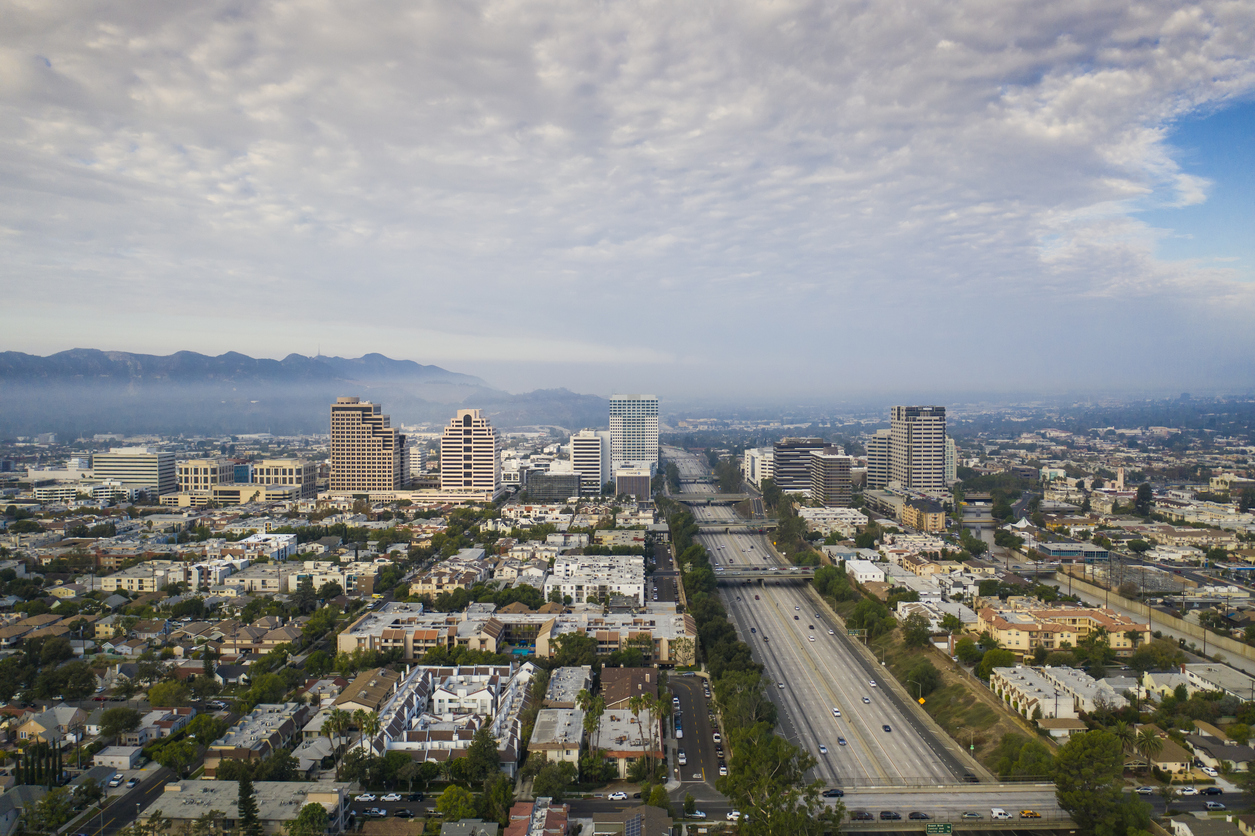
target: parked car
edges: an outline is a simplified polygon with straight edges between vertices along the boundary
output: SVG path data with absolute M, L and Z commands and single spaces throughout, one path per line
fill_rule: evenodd
M 619 792 L 614 792 L 609 795 L 608 799 L 612 801 L 625 801 L 628 797 L 626 792 L 618 791 Z
M 1201 795 L 1208 795 L 1212 796 L 1225 794 L 1222 788 L 1215 786 L 1209 786 L 1201 790 Z
M 107 787 L 114 788 L 121 786 L 125 779 L 120 772 L 109 779 Z
M 707 814 L 704 812 L 699 810 L 695 810 L 691 813 L 685 815 L 687 818 L 703 820 L 707 819 Z
M 1201 768 L 1202 772 L 1210 777 L 1214 778 L 1218 777 L 1219 773 L 1215 768 L 1205 766 Z
M 413 817 L 414 813 L 405 807 L 394 811 L 393 816 L 396 818 L 408 819 Z
M 386 802 L 397 802 L 402 800 L 402 796 L 398 793 L 391 793 L 381 797 L 379 801 Z
M 361 794 L 355 797 L 353 801 L 360 802 L 372 802 L 376 800 L 376 796 L 369 793 L 364 793 L 366 794 Z
M 127 781 L 125 785 L 127 789 L 137 786 L 139 782 L 137 778 L 132 778 Z
M 1151 795 L 1154 791 L 1152 787 L 1146 786 L 1140 786 L 1135 789 L 1136 793 L 1140 795 Z
M 1180 791 L 1180 795 L 1185 796 L 1194 796 L 1200 794 L 1197 788 L 1193 786 L 1185 786 Z
M 742 818 L 742 814 L 736 810 L 732 810 L 727 813 L 726 818 L 728 821 L 732 821 L 734 822 L 738 821 Z

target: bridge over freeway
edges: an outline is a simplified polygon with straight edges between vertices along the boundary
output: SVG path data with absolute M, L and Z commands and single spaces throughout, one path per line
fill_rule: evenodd
M 715 574 L 717 582 L 732 581 L 805 581 L 814 579 L 815 569 L 808 567 L 781 567 L 768 569 L 729 569 L 717 570 Z
M 692 505 L 730 505 L 745 501 L 751 498 L 749 494 L 741 493 L 726 494 L 716 493 L 681 493 L 672 495 L 673 499 L 679 502 Z
M 778 523 L 775 519 L 758 521 L 703 523 L 698 523 L 699 531 L 706 533 L 764 533 L 769 530 L 773 530 L 778 527 Z
M 984 812 L 982 820 L 931 821 L 902 819 L 898 820 L 853 821 L 848 817 L 842 824 L 842 832 L 848 833 L 879 832 L 915 832 L 923 834 L 948 834 L 987 831 L 996 831 L 1018 833 L 1037 833 L 1045 831 L 1075 832 L 1078 826 L 1068 817 L 1045 817 L 1033 819 L 991 820 L 983 817 L 989 814 Z M 1010 814 L 1015 817 L 1018 811 L 1011 810 Z

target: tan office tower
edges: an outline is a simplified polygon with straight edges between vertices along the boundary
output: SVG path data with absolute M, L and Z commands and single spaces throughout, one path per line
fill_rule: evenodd
M 404 465 L 405 436 L 390 426 L 389 416 L 382 414 L 380 405 L 360 401 L 358 397 L 341 397 L 330 407 L 331 441 L 330 491 L 387 491 L 403 489 L 406 484 Z
M 178 491 L 185 493 L 209 494 L 216 485 L 233 483 L 234 479 L 234 463 L 224 458 L 213 458 L 211 459 L 195 459 L 177 462 Z
M 464 409 L 457 412 L 456 416 L 445 429 L 441 438 L 440 457 L 441 490 L 447 492 L 471 492 L 489 494 L 494 497 L 502 490 L 501 463 L 501 441 L 487 419 L 476 409 Z
M 945 463 L 946 419 L 944 406 L 894 406 L 891 411 L 891 420 L 889 454 L 890 480 L 899 483 L 903 488 L 917 490 L 945 490 Z
M 311 461 L 293 458 L 283 459 L 266 459 L 254 463 L 252 468 L 253 484 L 299 486 L 301 499 L 317 497 L 317 477 L 318 465 Z

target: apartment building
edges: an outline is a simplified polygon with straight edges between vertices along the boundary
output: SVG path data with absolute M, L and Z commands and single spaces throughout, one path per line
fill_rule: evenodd
M 221 762 L 225 759 L 242 760 L 261 760 L 287 746 L 296 738 L 310 716 L 310 709 L 302 703 L 259 704 L 248 714 L 235 723 L 222 737 L 210 744 L 205 755 L 205 778 L 213 779 Z
M 158 451 L 143 447 L 113 448 L 107 453 L 93 454 L 92 467 L 94 478 L 98 480 L 116 482 L 124 488 L 154 490 L 158 495 L 178 492 L 178 480 L 174 453 Z
M 1079 717 L 1073 697 L 1063 691 L 1032 667 L 1024 666 L 994 668 L 991 672 L 989 686 L 993 692 L 1017 713 L 1026 718 L 1049 719 L 1074 719 Z
M 944 406 L 896 406 L 891 409 L 890 447 L 889 454 L 890 481 L 896 481 L 904 488 L 911 490 L 945 490 L 946 415 Z
M 617 394 L 611 396 L 609 403 L 609 418 L 612 466 L 617 467 L 643 463 L 656 467 L 659 459 L 659 401 L 656 395 L 636 394 Z
M 911 499 L 904 502 L 901 513 L 901 523 L 918 531 L 929 532 L 944 532 L 946 528 L 946 514 L 941 505 L 931 500 Z
M 382 491 L 403 489 L 406 485 L 405 436 L 390 426 L 390 416 L 382 414 L 381 405 L 361 401 L 356 397 L 340 397 L 330 408 L 330 491 Z
M 1108 642 L 1117 655 L 1126 656 L 1133 652 L 1135 645 L 1128 634 L 1138 633 L 1138 643 L 1151 641 L 1149 623 L 1138 622 L 1116 611 L 1104 608 L 1058 607 L 1027 607 L 1022 609 L 998 610 L 988 607 L 979 610 L 977 632 L 988 631 L 1001 647 L 1023 656 L 1032 653 L 1039 645 L 1049 651 L 1059 649 L 1065 642 L 1074 648 L 1100 627 L 1105 630 Z
M 177 462 L 177 473 L 178 493 L 208 494 L 214 486 L 234 482 L 234 464 L 226 458 L 203 458 Z
M 582 495 L 600 495 L 605 484 L 612 479 L 611 454 L 611 436 L 609 431 L 597 431 L 586 429 L 572 435 L 570 442 L 572 467 L 581 479 L 580 491 Z
M 501 462 L 502 441 L 486 417 L 477 409 L 460 409 L 443 432 L 441 439 L 440 482 L 441 490 L 448 493 L 476 494 L 489 498 L 496 498 L 503 489 Z
M 815 452 L 823 452 L 828 445 L 821 438 L 784 438 L 773 445 L 773 479 L 777 487 L 784 492 L 805 493 L 809 494 L 812 488 L 810 464 L 811 454 Z
M 543 592 L 547 600 L 556 590 L 564 599 L 569 596 L 575 604 L 581 604 L 595 599 L 605 601 L 612 595 L 629 598 L 639 606 L 645 604 L 645 585 L 644 558 L 639 556 L 621 557 L 590 555 L 570 555 L 557 558 L 549 575 L 545 580 Z

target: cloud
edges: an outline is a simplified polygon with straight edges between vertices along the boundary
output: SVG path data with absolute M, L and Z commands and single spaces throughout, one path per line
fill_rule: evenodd
M 696 364 L 723 386 L 780 382 L 780 368 L 794 369 L 793 387 L 863 385 L 880 378 L 848 353 L 869 348 L 905 382 L 934 379 L 917 361 L 943 343 L 994 358 L 968 371 L 971 385 L 993 385 L 1011 370 L 996 340 L 1025 317 L 1049 320 L 1059 340 L 1082 339 L 1095 325 L 1075 312 L 1110 302 L 1100 330 L 1109 352 L 1137 338 L 1149 316 L 1159 329 L 1240 322 L 1255 310 L 1251 288 L 1232 267 L 1157 260 L 1155 231 L 1130 215 L 1140 207 L 1194 205 L 1206 199 L 1209 179 L 1180 169 L 1166 140 L 1173 121 L 1249 94 L 1255 85 L 1255 7 L 1240 2 L 858 3 L 791 2 L 711 4 L 482 1 L 462 4 L 293 0 L 261 3 L 13 3 L 0 44 L 0 218 L 7 299 L 0 321 L 32 351 L 80 345 L 83 332 L 118 335 L 107 347 L 130 348 L 141 329 L 148 345 L 284 355 L 312 327 L 367 349 L 448 362 L 641 362 L 680 374 Z M 1053 360 L 1047 363 L 1060 383 L 1081 370 Z M 1118 312 L 1137 299 L 1138 322 Z

